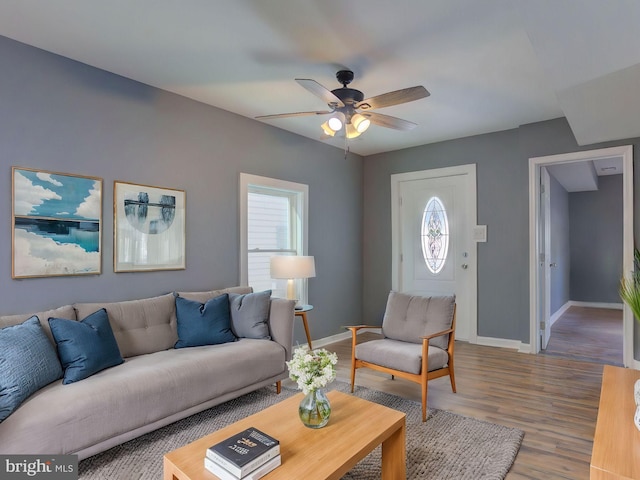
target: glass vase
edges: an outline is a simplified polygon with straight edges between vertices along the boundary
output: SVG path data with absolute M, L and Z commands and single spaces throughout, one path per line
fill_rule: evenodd
M 331 412 L 331 407 L 327 397 L 322 389 L 318 389 L 309 393 L 304 397 L 299 406 L 299 416 L 302 422 L 306 427 L 315 429 L 324 427 L 328 423 Z

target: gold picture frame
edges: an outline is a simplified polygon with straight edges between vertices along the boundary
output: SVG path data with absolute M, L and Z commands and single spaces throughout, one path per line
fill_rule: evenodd
M 184 190 L 129 183 L 121 181 L 114 181 L 114 272 L 133 272 L 167 270 L 180 270 L 186 268 L 185 238 L 186 234 L 186 195 Z

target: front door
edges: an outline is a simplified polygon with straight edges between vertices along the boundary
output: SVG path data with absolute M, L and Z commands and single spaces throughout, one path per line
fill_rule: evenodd
M 462 166 L 392 175 L 393 289 L 406 293 L 424 295 L 456 295 L 457 311 L 456 339 L 475 342 L 477 335 L 477 269 L 476 246 L 473 236 L 476 219 L 476 190 L 475 165 Z

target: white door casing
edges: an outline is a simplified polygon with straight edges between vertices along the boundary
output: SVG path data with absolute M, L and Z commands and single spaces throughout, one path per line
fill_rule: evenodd
M 633 147 L 629 145 L 540 157 L 529 158 L 529 228 L 530 238 L 529 242 L 530 302 L 530 353 L 539 353 L 541 346 L 540 326 L 539 321 L 542 312 L 541 297 L 537 289 L 542 285 L 548 293 L 549 284 L 544 285 L 544 276 L 538 267 L 540 246 L 540 201 L 540 180 L 542 168 L 546 165 L 578 162 L 602 158 L 617 157 L 621 158 L 623 166 L 623 273 L 628 274 L 634 270 L 633 253 L 634 247 L 633 218 Z M 640 362 L 635 360 L 633 356 L 633 329 L 634 318 L 628 306 L 623 304 L 623 362 L 625 367 L 640 368 Z
M 477 245 L 473 238 L 473 229 L 476 224 L 476 165 L 465 165 L 391 175 L 392 223 L 392 290 L 414 294 L 431 295 L 441 295 L 456 294 L 457 310 L 456 339 L 465 340 L 473 343 L 477 342 Z M 440 272 L 433 274 L 427 267 L 422 252 L 421 231 L 425 206 L 433 196 L 439 197 L 445 207 L 449 223 L 450 237 L 448 256 Z

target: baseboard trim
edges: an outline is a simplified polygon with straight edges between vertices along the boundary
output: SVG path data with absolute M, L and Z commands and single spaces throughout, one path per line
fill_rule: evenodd
M 570 308 L 574 306 L 577 307 L 600 308 L 606 309 L 623 310 L 623 303 L 590 302 L 574 301 L 568 301 L 555 312 L 551 315 L 550 320 L 550 324 L 551 326 Z
M 612 309 L 621 310 L 623 309 L 623 304 L 621 303 L 592 302 L 572 301 L 566 302 L 571 306 L 583 307 L 598 308 Z
M 550 326 L 553 326 L 556 321 L 572 306 L 573 306 L 571 301 L 568 301 L 562 306 L 554 313 L 551 315 L 550 320 Z
M 338 334 L 314 340 L 312 340 L 312 344 L 315 350 L 317 348 L 322 348 L 329 344 L 339 341 L 351 338 L 351 332 L 347 331 Z M 381 328 L 377 328 L 373 329 L 369 328 L 370 329 L 363 329 L 357 332 L 360 334 L 367 332 L 377 333 L 380 334 L 381 332 Z M 305 342 L 303 345 L 309 346 Z
M 526 344 L 518 340 L 505 339 L 488 337 L 484 337 L 478 336 L 475 343 L 481 345 L 516 350 L 522 353 L 531 353 L 531 344 Z M 344 332 L 338 334 L 314 340 L 312 342 L 314 348 L 321 348 L 332 343 L 350 338 L 351 336 L 350 332 Z M 381 334 L 381 328 L 377 328 L 375 329 L 365 329 L 358 331 L 358 334 L 369 332 Z M 300 345 L 307 345 L 306 343 Z
M 480 345 L 487 346 L 502 348 L 512 349 L 522 353 L 530 353 L 530 348 L 531 348 L 529 344 L 525 344 L 518 340 L 506 339 L 490 337 L 484 337 L 478 336 L 476 343 Z

